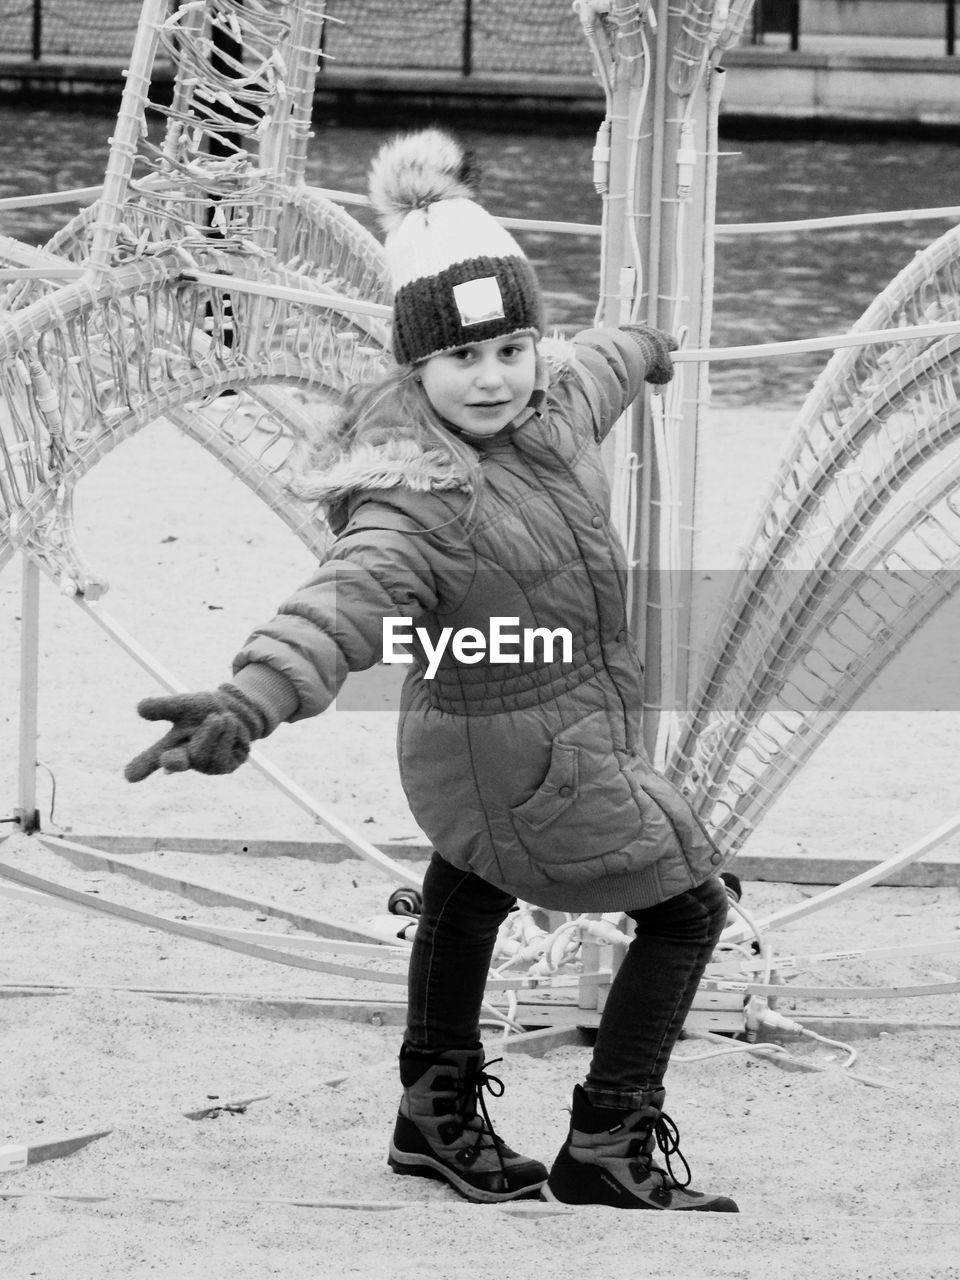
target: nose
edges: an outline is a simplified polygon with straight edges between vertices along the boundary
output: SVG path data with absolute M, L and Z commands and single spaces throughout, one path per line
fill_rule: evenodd
M 503 381 L 502 371 L 495 355 L 487 352 L 475 367 L 475 381 L 478 386 L 485 388 L 495 387 L 501 385 Z

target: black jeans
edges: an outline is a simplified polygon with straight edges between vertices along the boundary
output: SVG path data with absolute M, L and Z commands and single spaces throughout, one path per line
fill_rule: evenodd
M 659 1087 L 703 973 L 727 919 L 728 901 L 722 881 L 715 878 L 650 908 L 628 912 L 637 929 L 608 993 L 585 1086 L 592 1103 L 628 1109 L 638 1105 L 642 1094 Z M 499 927 L 516 901 L 511 896 L 473 874 L 455 868 L 434 853 L 423 882 L 423 904 L 410 959 L 406 1046 L 420 1052 L 481 1046 L 479 1018 L 487 975 Z

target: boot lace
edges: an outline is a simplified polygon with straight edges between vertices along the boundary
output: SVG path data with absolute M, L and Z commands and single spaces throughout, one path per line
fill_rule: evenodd
M 456 1110 L 467 1123 L 476 1118 L 478 1106 L 482 1119 L 481 1125 L 476 1131 L 476 1138 L 471 1149 L 473 1159 L 478 1157 L 483 1146 L 485 1138 L 489 1137 L 504 1176 L 507 1172 L 503 1153 L 504 1143 L 494 1130 L 486 1105 L 484 1089 L 495 1097 L 501 1097 L 505 1091 L 504 1083 L 500 1078 L 487 1072 L 486 1068 L 500 1062 L 502 1057 L 484 1063 L 476 1073 L 467 1074 L 460 1082 L 456 1104 Z
M 656 1144 L 664 1158 L 667 1174 L 675 1186 L 682 1189 L 688 1187 L 692 1180 L 692 1172 L 688 1163 L 679 1148 L 679 1130 L 674 1121 L 665 1113 L 660 1113 L 653 1127 L 652 1132 Z M 684 1175 L 683 1179 L 677 1177 L 671 1163 L 671 1156 L 676 1157 L 683 1167 Z

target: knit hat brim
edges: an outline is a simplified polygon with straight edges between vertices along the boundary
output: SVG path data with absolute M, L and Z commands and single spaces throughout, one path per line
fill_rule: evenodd
M 543 326 L 539 289 L 532 267 L 524 257 L 481 257 L 457 262 L 433 275 L 410 281 L 400 287 L 394 299 L 393 345 L 395 358 L 402 363 L 415 363 L 431 356 L 469 344 L 521 333 L 541 334 Z

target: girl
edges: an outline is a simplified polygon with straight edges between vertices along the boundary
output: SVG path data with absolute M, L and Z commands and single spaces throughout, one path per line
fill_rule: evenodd
M 214 692 L 146 699 L 138 708 L 144 719 L 173 721 L 170 732 L 126 767 L 132 782 L 158 769 L 229 773 L 276 725 L 321 713 L 349 674 L 383 658 L 387 626 L 407 625 L 416 659 L 404 682 L 397 738 L 401 776 L 413 815 L 434 845 L 410 962 L 408 1020 L 400 1055 L 402 1098 L 387 1158 L 395 1172 L 443 1179 L 472 1201 L 501 1201 L 540 1193 L 549 1200 L 635 1209 L 737 1211 L 732 1199 L 692 1190 L 669 1166 L 678 1134 L 663 1112 L 665 1067 L 727 915 L 727 896 L 716 874 L 723 859 L 687 804 L 649 765 L 641 740 L 642 668 L 626 624 L 624 555 L 609 519 L 609 492 L 599 444 L 643 385 L 671 379 L 670 338 L 644 326 L 585 331 L 571 344 L 542 343 L 541 300 L 533 270 L 515 240 L 477 203 L 469 158 L 447 134 L 428 129 L 386 143 L 370 169 L 371 196 L 384 226 L 394 293 L 392 341 L 397 368 L 346 398 L 339 429 L 320 460 L 317 487 L 338 540 L 313 577 L 252 635 L 233 663 L 234 679 Z M 609 993 L 586 1080 L 574 1088 L 570 1130 L 551 1168 L 511 1150 L 492 1128 L 481 1090 L 503 1085 L 485 1072 L 478 1017 L 497 931 L 517 899 L 564 912 L 627 912 L 637 929 Z M 494 633 L 503 622 L 533 642 L 505 654 Z M 657 1145 L 667 1157 L 665 1170 L 653 1161 Z

